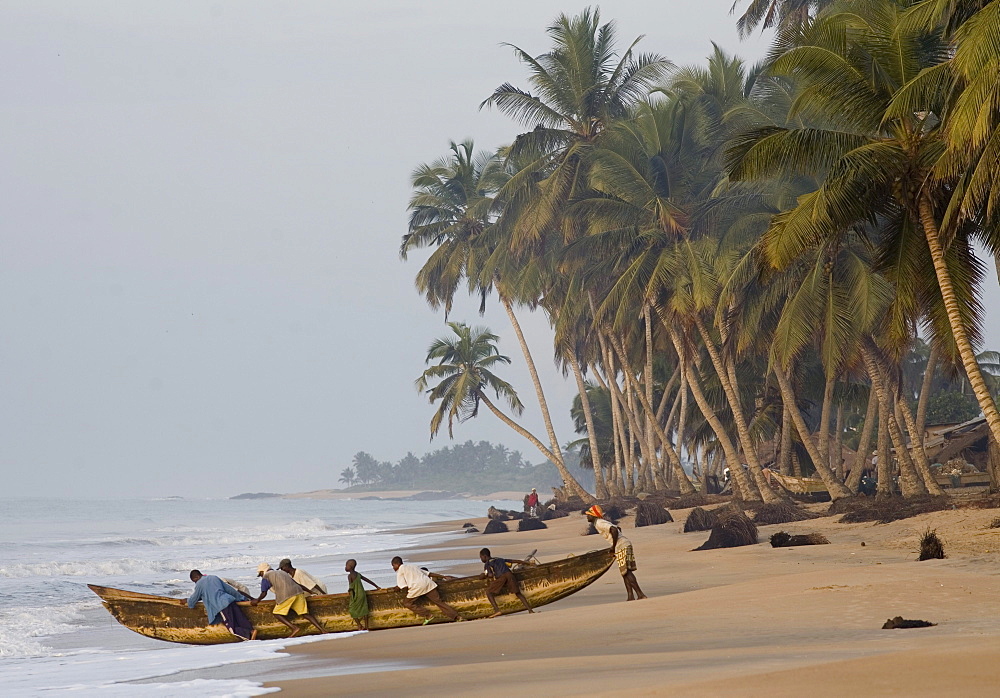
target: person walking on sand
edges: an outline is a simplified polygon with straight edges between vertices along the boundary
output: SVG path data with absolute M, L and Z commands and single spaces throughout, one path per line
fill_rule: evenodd
M 433 617 L 431 612 L 416 605 L 417 600 L 424 598 L 436 606 L 450 619 L 454 621 L 464 621 L 457 611 L 442 600 L 436 584 L 427 574 L 415 565 L 404 564 L 401 557 L 397 556 L 391 560 L 391 565 L 397 575 L 397 589 L 406 590 L 406 595 L 402 602 L 404 606 L 414 613 L 424 618 L 424 625 L 430 623 Z
M 289 622 L 288 616 L 293 613 L 307 619 L 322 635 L 327 632 L 313 615 L 309 613 L 306 598 L 306 590 L 284 571 L 274 570 L 266 563 L 261 563 L 258 568 L 258 576 L 262 578 L 261 583 L 261 593 L 257 598 L 250 601 L 251 605 L 255 606 L 266 596 L 269 591 L 273 590 L 275 595 L 275 605 L 272 612 L 275 617 L 292 631 L 289 637 L 296 637 L 302 629 Z
M 628 601 L 647 598 L 640 588 L 634 574 L 637 567 L 631 542 L 622 534 L 620 528 L 605 519 L 603 509 L 596 503 L 584 512 L 588 519 L 593 524 L 600 535 L 610 542 L 611 548 L 615 551 L 615 555 L 627 592 Z
M 345 570 L 348 574 L 349 613 L 359 630 L 369 630 L 368 624 L 370 612 L 366 592 L 361 582 L 365 582 L 377 589 L 382 588 L 356 571 L 356 560 L 348 559 L 345 564 Z
M 489 548 L 483 548 L 480 552 L 480 559 L 484 564 L 484 572 L 482 577 L 491 580 L 487 586 L 486 595 L 494 611 L 490 618 L 502 615 L 494 596 L 505 591 L 515 595 L 522 603 L 529 613 L 535 613 L 530 604 L 523 594 L 515 577 L 508 563 L 530 564 L 522 560 L 506 559 L 492 556 Z
M 194 608 L 199 601 L 203 601 L 210 626 L 222 622 L 230 632 L 243 640 L 255 640 L 257 633 L 237 603 L 245 596 L 249 600 L 249 595 L 244 594 L 215 575 L 205 575 L 195 568 L 189 575 L 195 586 L 193 593 L 186 601 L 188 608 Z
M 302 569 L 297 569 L 292 566 L 290 559 L 286 558 L 279 561 L 279 570 L 283 571 L 290 576 L 311 595 L 328 593 L 326 585 Z

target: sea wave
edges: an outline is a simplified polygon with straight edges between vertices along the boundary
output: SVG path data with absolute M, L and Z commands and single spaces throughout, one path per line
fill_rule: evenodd
M 264 561 L 260 555 L 237 555 L 207 560 L 203 558 L 165 561 L 128 558 L 113 560 L 63 561 L 51 561 L 32 563 L 19 563 L 0 566 L 0 577 L 10 578 L 78 576 L 101 577 L 110 577 L 124 575 L 140 575 L 185 572 L 198 567 L 209 567 L 216 569 L 252 568 Z
M 51 654 L 51 650 L 36 639 L 73 631 L 80 628 L 71 622 L 83 620 L 82 610 L 94 604 L 90 602 L 77 602 L 60 606 L 8 608 L 0 611 L 0 657 L 11 658 L 40 657 Z

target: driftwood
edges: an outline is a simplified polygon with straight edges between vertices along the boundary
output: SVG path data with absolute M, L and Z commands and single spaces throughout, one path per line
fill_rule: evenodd
M 932 623 L 924 620 L 916 620 L 904 619 L 900 615 L 887 620 L 881 629 L 904 629 L 911 628 L 932 627 L 937 625 L 936 623 Z
M 821 534 L 817 533 L 798 535 L 792 535 L 783 531 L 779 531 L 770 537 L 770 543 L 772 547 L 789 547 L 811 545 L 829 544 L 831 542 Z

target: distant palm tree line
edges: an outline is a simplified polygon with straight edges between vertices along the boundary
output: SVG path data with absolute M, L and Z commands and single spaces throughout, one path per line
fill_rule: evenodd
M 1000 247 L 996 218 L 1000 182 L 1000 2 L 849 0 L 835 2 L 752 0 L 738 21 L 741 33 L 774 26 L 775 39 L 764 61 L 752 66 L 716 47 L 703 66 L 678 68 L 662 56 L 619 44 L 613 22 L 602 23 L 597 9 L 557 17 L 547 29 L 552 48 L 538 57 L 510 46 L 527 73 L 526 86 L 504 83 L 481 103 L 514 119 L 523 132 L 495 151 L 477 151 L 472 141 L 453 143 L 447 156 L 414 170 L 408 232 L 402 238 L 401 255 L 426 247 L 431 252 L 417 273 L 417 288 L 431 306 L 449 313 L 458 290 L 499 301 L 510 320 L 532 379 L 546 433 L 537 437 L 516 421 L 523 409 L 518 393 L 496 373 L 511 360 L 498 352 L 492 331 L 451 321 L 449 335 L 433 342 L 418 386 L 436 406 L 430 433 L 477 415 L 482 405 L 533 444 L 558 468 L 570 491 L 592 500 L 569 471 L 518 316 L 523 310 L 543 312 L 552 327 L 555 362 L 579 388 L 572 411 L 586 464 L 594 469 L 598 498 L 661 488 L 693 493 L 696 480 L 729 465 L 736 494 L 747 500 L 777 501 L 761 467 L 771 463 L 784 474 L 817 474 L 835 499 L 856 493 L 862 469 L 842 455 L 846 439 L 865 457 L 877 451 L 879 496 L 891 494 L 890 451 L 894 447 L 902 496 L 941 493 L 921 444 L 931 395 L 943 379 L 963 384 L 1000 444 L 1000 417 L 994 396 L 996 355 L 975 356 L 983 337 L 983 266 L 974 244 L 996 257 Z

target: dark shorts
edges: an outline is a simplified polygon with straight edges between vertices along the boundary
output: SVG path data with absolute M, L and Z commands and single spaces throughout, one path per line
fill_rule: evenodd
M 487 589 L 491 594 L 503 593 L 505 589 L 507 593 L 515 594 L 519 593 L 520 589 L 516 579 L 512 572 L 508 571 L 503 575 L 493 580 L 488 584 Z

